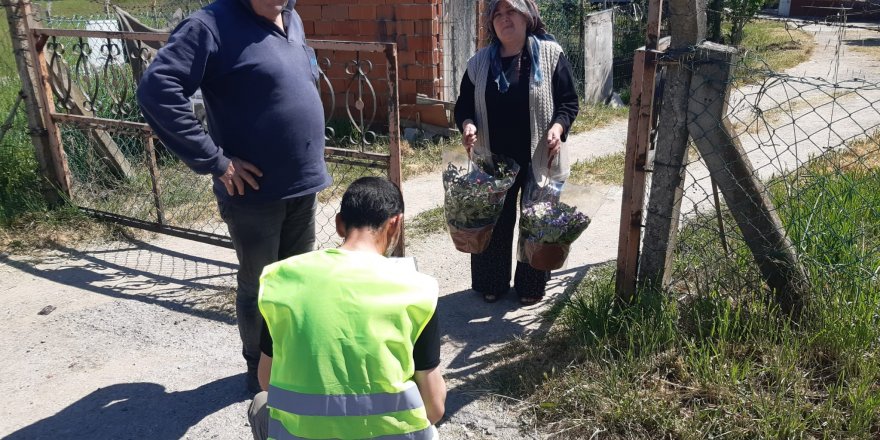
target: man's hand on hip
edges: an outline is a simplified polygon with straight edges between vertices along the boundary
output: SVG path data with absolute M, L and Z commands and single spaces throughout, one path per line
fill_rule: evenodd
M 244 195 L 245 187 L 245 183 L 255 190 L 259 190 L 259 185 L 256 180 L 256 177 L 262 177 L 262 173 L 257 167 L 250 163 L 237 158 L 230 158 L 230 162 L 224 174 L 217 178 L 224 184 L 227 191 L 230 196 L 239 195 Z

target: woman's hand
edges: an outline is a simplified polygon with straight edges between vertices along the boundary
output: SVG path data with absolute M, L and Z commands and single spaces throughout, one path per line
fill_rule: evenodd
M 462 126 L 462 131 L 463 137 L 462 141 L 465 148 L 468 154 L 470 154 L 472 149 L 474 146 L 477 139 L 477 129 L 474 123 L 470 120 L 466 120 Z
M 563 131 L 562 125 L 558 123 L 554 123 L 552 127 L 548 131 L 547 136 L 548 156 L 549 158 L 548 163 L 548 167 L 550 167 L 553 161 L 560 151 L 562 143 L 561 138 Z

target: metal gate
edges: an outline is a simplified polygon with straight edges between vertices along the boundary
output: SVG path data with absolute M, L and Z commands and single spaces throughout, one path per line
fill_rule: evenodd
M 227 230 L 217 211 L 210 177 L 194 174 L 159 143 L 141 115 L 135 98 L 136 72 L 150 63 L 155 48 L 167 41 L 168 32 L 127 32 L 114 30 L 62 29 L 38 26 L 27 12 L 31 64 L 36 70 L 34 92 L 46 114 L 43 118 L 61 191 L 76 206 L 97 217 L 130 226 L 231 248 Z M 365 175 L 384 175 L 401 186 L 399 135 L 399 109 L 396 43 L 383 43 L 309 40 L 309 44 L 317 51 L 321 73 L 318 84 L 325 105 L 327 146 L 324 157 L 335 184 L 320 193 L 316 222 L 317 247 L 337 245 L 334 221 L 339 199 L 350 181 Z M 384 78 L 371 73 L 375 68 L 385 69 Z

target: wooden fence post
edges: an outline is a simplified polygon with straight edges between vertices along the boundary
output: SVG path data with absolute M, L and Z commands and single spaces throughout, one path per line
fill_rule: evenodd
M 688 128 L 695 143 L 712 176 L 715 180 L 756 261 L 767 284 L 773 292 L 782 310 L 792 316 L 798 316 L 807 300 L 808 284 L 807 278 L 763 184 L 757 176 L 738 139 L 732 135 L 733 131 L 727 117 L 729 85 L 732 71 L 737 59 L 737 49 L 713 43 L 702 43 L 697 49 L 691 88 Z
M 389 179 L 401 189 L 403 180 L 401 164 L 400 135 L 400 127 L 398 65 L 398 50 L 396 44 L 391 44 L 386 47 L 385 53 L 388 65 L 387 68 L 387 78 L 390 90 L 388 106 L 389 116 L 389 144 L 390 146 Z M 400 257 L 404 256 L 405 250 L 405 230 L 402 229 L 400 239 L 394 252 L 394 256 Z
M 635 298 L 641 237 L 646 180 L 645 167 L 651 129 L 657 53 L 660 43 L 660 25 L 663 0 L 650 0 L 649 5 L 645 47 L 637 51 L 635 56 L 631 91 L 630 110 L 626 149 L 622 200 L 615 289 L 617 300 L 627 304 Z
M 653 166 L 652 182 L 648 205 L 643 245 L 639 266 L 639 282 L 648 286 L 667 287 L 669 280 L 679 222 L 689 136 L 687 124 L 688 120 L 688 105 L 692 73 L 689 67 L 675 63 L 675 58 L 666 67 L 666 78 L 661 109 L 659 118 L 662 129 L 658 129 Z M 669 26 L 671 34 L 671 52 L 688 48 L 703 42 L 706 32 L 706 19 L 705 2 L 698 0 L 669 0 Z
M 29 132 L 44 184 L 41 190 L 49 205 L 56 205 L 63 202 L 65 197 L 70 197 L 70 181 L 65 158 L 60 150 L 60 138 L 48 113 L 48 108 L 42 93 L 43 77 L 39 68 L 35 61 L 45 41 L 36 41 L 30 30 L 33 18 L 29 0 L 21 0 L 4 3 L 13 50 L 22 87 L 22 95 L 24 99 L 28 120 Z

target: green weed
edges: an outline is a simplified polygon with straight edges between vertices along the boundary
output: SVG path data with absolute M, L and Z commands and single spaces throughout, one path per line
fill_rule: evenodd
M 579 161 L 572 165 L 571 170 L 570 181 L 579 184 L 587 184 L 595 182 L 612 185 L 620 185 L 623 181 L 623 176 L 625 165 L 625 152 L 621 152 L 595 158 L 585 161 Z

